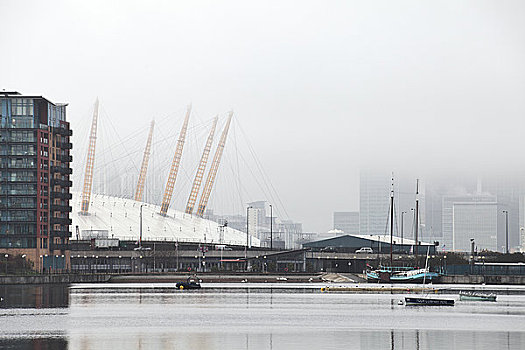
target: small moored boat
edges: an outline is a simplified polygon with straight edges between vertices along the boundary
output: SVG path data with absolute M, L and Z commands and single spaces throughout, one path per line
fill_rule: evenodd
M 476 292 L 465 292 L 461 291 L 459 294 L 461 302 L 462 301 L 490 301 L 495 302 L 497 297 L 497 295 L 493 293 L 487 294 L 488 293 Z
M 184 289 L 199 289 L 201 288 L 200 281 L 196 276 L 192 277 L 188 277 L 187 281 L 185 282 L 177 282 L 176 284 L 176 288 L 179 289 L 183 290 Z
M 435 298 L 417 297 L 405 297 L 405 305 L 408 306 L 454 306 L 454 302 L 455 303 L 453 299 L 439 299 Z

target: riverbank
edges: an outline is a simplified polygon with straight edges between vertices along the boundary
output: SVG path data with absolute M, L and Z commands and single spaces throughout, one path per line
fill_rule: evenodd
M 83 283 L 175 283 L 185 279 L 190 275 L 187 273 L 172 273 L 168 274 L 72 274 L 38 275 L 0 276 L 0 285 L 37 284 L 60 284 Z M 316 282 L 337 283 L 366 283 L 364 276 L 351 274 L 327 273 L 276 274 L 272 273 L 263 274 L 247 273 L 199 273 L 198 277 L 206 283 L 300 283 Z M 511 276 L 505 275 L 501 276 L 461 275 L 453 275 L 441 277 L 441 283 L 450 284 L 525 285 L 525 276 Z
M 10 285 L 33 284 L 59 284 L 82 283 L 95 283 L 108 282 L 111 277 L 110 275 L 94 274 L 87 275 L 71 274 L 58 274 L 54 275 L 34 275 L 26 276 L 28 275 L 16 276 L 0 276 L 0 285 Z

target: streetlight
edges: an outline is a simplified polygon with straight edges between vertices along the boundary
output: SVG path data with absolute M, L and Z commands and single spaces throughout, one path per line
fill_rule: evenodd
M 270 210 L 270 249 L 273 250 L 273 208 L 271 204 L 269 204 Z
M 5 273 L 7 276 L 8 266 L 8 259 L 9 255 L 7 254 L 5 254 L 6 261 L 5 264 Z
M 247 267 L 247 252 L 249 244 L 249 210 L 253 207 L 249 206 L 247 207 L 246 226 L 246 242 L 245 251 L 245 255 L 246 269 Z
M 403 243 L 404 227 L 404 214 L 408 213 L 406 211 L 402 211 L 401 214 L 401 244 L 403 247 Z
M 505 213 L 506 221 L 506 226 L 505 235 L 506 233 L 505 240 L 505 248 L 506 254 L 509 254 L 508 239 L 508 212 L 507 210 L 503 210 L 504 215 Z
M 139 248 L 142 248 L 142 209 L 144 205 L 145 204 L 141 204 L 140 209 L 140 217 L 139 234 Z
M 175 271 L 178 272 L 179 264 L 178 248 L 179 246 L 178 242 L 175 243 L 176 260 L 176 264 Z

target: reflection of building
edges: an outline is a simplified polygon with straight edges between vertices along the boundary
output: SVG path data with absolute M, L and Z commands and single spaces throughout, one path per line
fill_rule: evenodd
M 347 234 L 359 234 L 359 212 L 333 212 L 333 228 L 342 231 Z
M 40 270 L 44 267 L 58 269 L 67 268 L 69 259 L 69 240 L 71 233 L 69 229 L 71 208 L 69 202 L 71 198 L 70 189 L 71 185 L 70 176 L 72 172 L 70 151 L 72 147 L 70 140 L 72 133 L 66 120 L 66 104 L 55 104 L 40 96 L 24 96 L 16 92 L 0 92 L 0 116 L 1 120 L 0 137 L 1 156 L 0 203 L 1 215 L 0 236 L 0 252 L 10 254 L 23 254 L 34 263 L 35 269 Z

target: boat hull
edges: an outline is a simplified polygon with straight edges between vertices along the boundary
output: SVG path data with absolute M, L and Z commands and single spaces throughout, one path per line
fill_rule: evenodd
M 377 273 L 374 271 L 367 273 L 367 282 L 390 283 L 415 283 L 419 284 L 426 283 L 438 283 L 441 277 L 438 273 L 432 272 L 423 273 L 410 276 L 403 276 L 391 275 L 387 273 Z
M 455 302 L 451 299 L 443 299 L 427 298 L 409 297 L 405 297 L 405 305 L 408 306 L 454 306 Z
M 179 289 L 200 289 L 201 287 L 202 286 L 198 283 L 194 282 L 179 282 L 176 284 L 176 288 Z
M 495 302 L 497 297 L 496 295 L 476 295 L 460 294 L 460 300 L 463 301 L 484 301 Z

